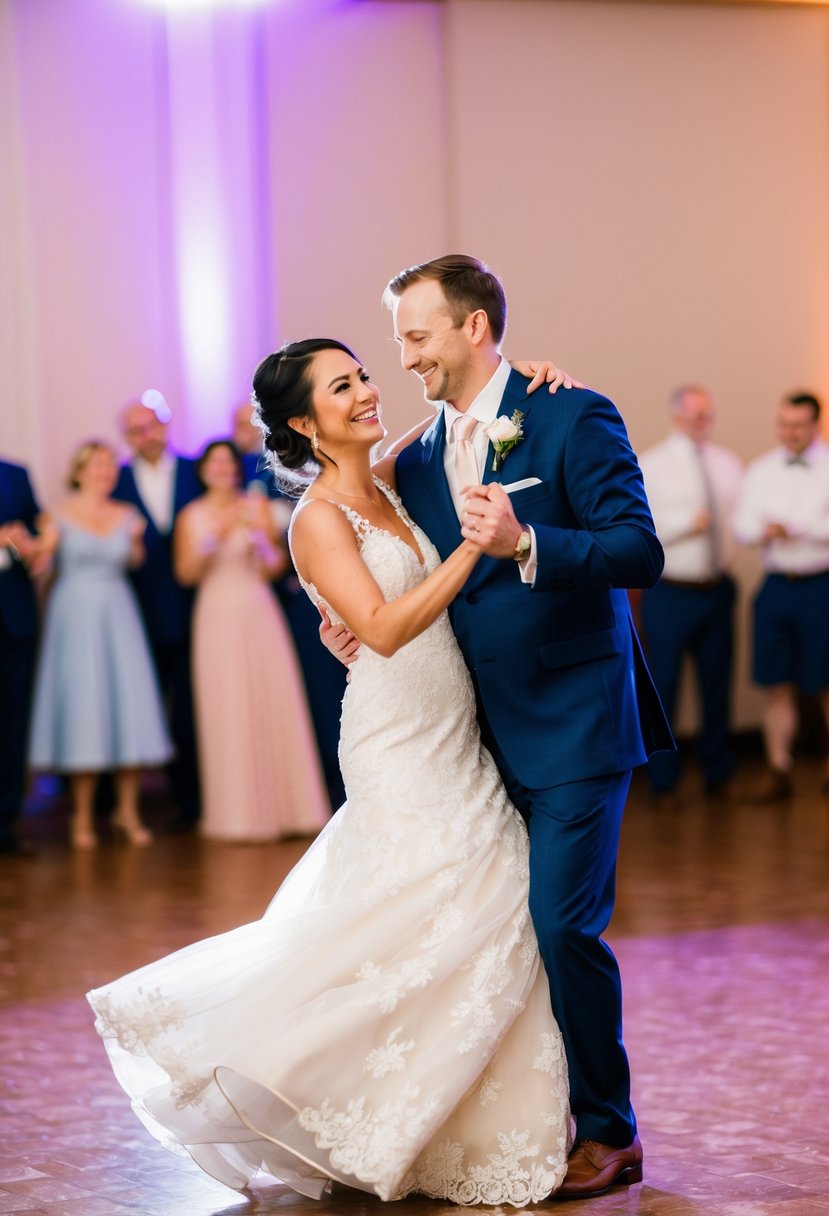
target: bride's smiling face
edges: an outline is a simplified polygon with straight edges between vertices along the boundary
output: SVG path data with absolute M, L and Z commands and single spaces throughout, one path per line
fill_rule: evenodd
M 370 380 L 365 369 L 346 353 L 335 349 L 320 351 L 314 358 L 311 368 L 313 390 L 311 399 L 320 447 L 357 443 L 372 447 L 386 434 L 380 419 L 379 390 Z

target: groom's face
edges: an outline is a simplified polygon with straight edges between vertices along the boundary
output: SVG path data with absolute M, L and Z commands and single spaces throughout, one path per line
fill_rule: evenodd
M 415 373 L 423 383 L 425 399 L 435 402 L 445 401 L 453 403 L 464 395 L 465 383 L 469 376 L 473 349 L 466 322 L 458 326 L 450 311 L 440 284 L 434 280 L 424 280 L 411 284 L 396 301 L 393 309 L 395 337 L 401 348 L 401 360 L 404 368 Z

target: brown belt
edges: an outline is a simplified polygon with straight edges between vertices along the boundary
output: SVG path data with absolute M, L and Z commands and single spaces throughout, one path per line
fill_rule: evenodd
M 784 578 L 788 581 L 803 581 L 822 577 L 829 574 L 829 569 L 800 573 L 796 572 L 774 571 L 768 573 Z
M 701 590 L 711 589 L 721 585 L 726 579 L 727 575 L 719 575 L 718 577 L 702 580 L 684 580 L 665 577 L 661 578 L 660 582 L 665 585 L 674 587 Z

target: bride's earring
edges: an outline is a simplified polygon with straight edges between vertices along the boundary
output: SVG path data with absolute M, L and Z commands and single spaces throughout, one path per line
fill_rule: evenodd
M 314 452 L 318 452 L 320 448 L 317 431 L 316 427 L 313 428 L 311 439 L 311 445 Z

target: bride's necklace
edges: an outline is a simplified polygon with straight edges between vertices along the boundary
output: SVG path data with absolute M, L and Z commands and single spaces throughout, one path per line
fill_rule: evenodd
M 363 501 L 367 501 L 376 505 L 380 504 L 382 500 L 379 498 L 375 498 L 365 495 L 359 495 L 332 488 L 330 492 L 335 495 L 347 497 Z

